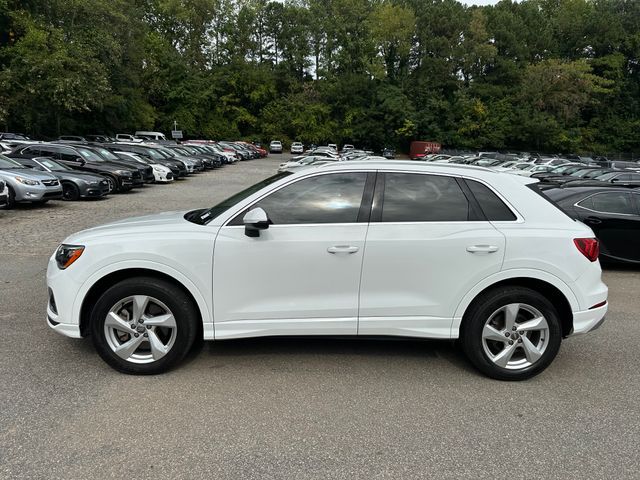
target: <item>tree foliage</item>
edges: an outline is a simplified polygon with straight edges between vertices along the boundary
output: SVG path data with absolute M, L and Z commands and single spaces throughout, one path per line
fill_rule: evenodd
M 493 6 L 477 7 L 447 0 L 0 0 L 0 127 L 48 138 L 63 133 L 112 133 L 144 129 L 170 130 L 175 119 L 189 137 L 299 140 L 307 143 L 346 142 L 374 148 L 389 146 L 404 148 L 414 139 L 437 140 L 450 147 L 522 149 L 557 151 L 640 151 L 640 2 L 633 0 L 503 0 Z

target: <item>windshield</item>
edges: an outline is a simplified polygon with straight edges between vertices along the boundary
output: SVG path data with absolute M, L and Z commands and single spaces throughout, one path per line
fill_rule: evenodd
M 209 209 L 197 210 L 187 213 L 184 217 L 189 221 L 199 224 L 207 224 L 212 220 L 227 210 L 254 193 L 271 184 L 293 173 L 289 172 L 280 172 L 237 193 Z
M 93 162 L 104 162 L 104 160 L 101 156 L 94 152 L 90 150 L 81 148 L 77 148 L 77 150 L 81 155 L 84 159 Z
M 170 155 L 165 156 L 157 150 L 152 148 L 146 148 L 145 151 L 151 158 L 158 160 L 162 160 L 169 157 Z
M 571 173 L 570 176 L 579 177 L 580 177 L 586 173 L 592 171 L 592 169 L 587 169 L 581 168 Z
M 118 157 L 110 151 L 104 148 L 100 147 L 95 147 L 95 150 L 103 157 L 108 160 L 118 160 Z
M 0 155 L 0 169 L 9 169 L 20 168 L 24 168 L 22 165 L 7 157 L 1 154 Z
M 71 168 L 50 159 L 40 159 L 36 160 L 38 163 L 52 171 L 67 171 L 72 170 Z
M 613 178 L 619 174 L 619 172 L 608 172 L 610 173 L 601 174 L 595 177 L 595 179 L 603 181 L 605 181 L 609 180 Z

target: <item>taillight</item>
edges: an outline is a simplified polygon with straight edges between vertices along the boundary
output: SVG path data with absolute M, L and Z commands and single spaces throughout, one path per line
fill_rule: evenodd
M 574 239 L 574 243 L 579 251 L 588 259 L 592 262 L 594 262 L 598 259 L 599 253 L 599 241 L 594 238 L 578 238 Z

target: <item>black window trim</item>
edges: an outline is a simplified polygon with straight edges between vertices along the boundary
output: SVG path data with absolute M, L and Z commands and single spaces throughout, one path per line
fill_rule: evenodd
M 462 175 L 458 175 L 428 171 L 387 170 L 385 171 L 378 171 L 370 222 L 373 223 L 385 223 L 389 224 L 393 223 L 414 224 L 421 223 L 430 224 L 475 222 L 486 221 L 493 223 L 523 223 L 523 218 L 515 208 L 498 192 L 483 180 Z M 386 179 L 386 173 L 395 174 L 395 173 L 404 174 L 410 174 L 427 175 L 453 178 L 461 189 L 466 198 L 469 203 L 470 209 L 470 218 L 466 220 L 426 221 L 405 221 L 383 222 L 382 217 Z M 515 220 L 488 220 L 475 197 L 466 183 L 466 180 L 476 181 L 483 185 L 496 195 L 515 216 Z
M 242 220 L 245 214 L 265 198 L 284 188 L 304 180 L 317 176 L 322 176 L 334 174 L 353 173 L 363 173 L 366 175 L 364 188 L 361 203 L 356 222 L 316 223 L 272 224 L 271 227 L 309 226 L 346 225 L 351 225 L 368 224 L 370 221 L 372 200 L 376 183 L 377 172 L 374 170 L 362 170 L 353 170 L 318 172 L 303 177 L 292 179 L 294 180 L 281 185 L 266 193 L 243 208 L 224 222 L 221 228 L 230 227 L 243 227 L 244 225 Z

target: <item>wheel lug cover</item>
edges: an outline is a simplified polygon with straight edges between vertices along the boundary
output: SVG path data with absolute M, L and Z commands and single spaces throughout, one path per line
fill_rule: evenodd
M 505 332 L 505 336 L 508 337 L 510 337 L 511 333 L 510 335 L 510 332 Z
M 151 329 L 151 325 L 147 325 L 146 327 L 147 329 Z
M 132 323 L 130 326 L 133 330 L 134 329 L 136 328 L 135 324 Z
M 138 322 L 138 323 L 143 324 L 144 322 L 144 320 L 143 319 L 139 319 Z
M 516 325 L 515 327 L 514 325 L 512 328 L 513 331 L 516 331 L 517 329 Z
M 134 337 L 139 337 L 139 334 L 138 333 L 134 333 Z
M 522 343 L 523 342 L 521 338 L 519 340 L 518 338 L 518 343 Z
M 143 335 L 144 337 L 148 337 L 148 333 L 144 333 Z
M 508 345 L 512 345 L 515 343 L 511 340 L 510 339 L 508 343 L 510 344 Z

